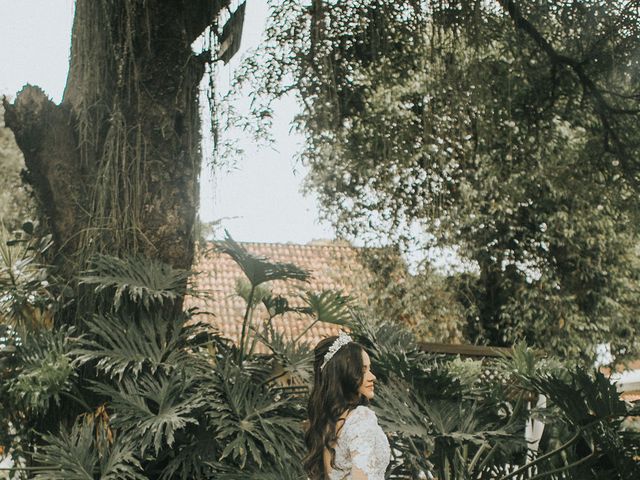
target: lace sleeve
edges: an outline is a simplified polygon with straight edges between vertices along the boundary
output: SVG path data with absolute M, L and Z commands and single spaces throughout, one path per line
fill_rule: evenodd
M 354 480 L 377 480 L 380 476 L 380 459 L 376 453 L 376 444 L 378 436 L 382 433 L 378 425 L 376 416 L 374 412 L 368 408 L 364 407 L 359 407 L 351 414 L 356 416 L 352 421 L 349 427 L 348 444 L 348 448 L 352 464 L 351 478 Z

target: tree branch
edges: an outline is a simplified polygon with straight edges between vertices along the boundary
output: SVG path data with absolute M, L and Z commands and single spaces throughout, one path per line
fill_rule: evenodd
M 640 113 L 640 109 L 622 109 L 611 106 L 602 95 L 602 91 L 586 73 L 584 69 L 585 62 L 580 62 L 570 57 L 558 53 L 553 47 L 528 20 L 524 18 L 515 0 L 498 0 L 502 7 L 508 12 L 516 27 L 529 35 L 534 41 L 549 57 L 553 64 L 569 67 L 574 71 L 586 91 L 591 94 L 602 109 L 614 113 L 627 114 L 634 115 Z
M 596 112 L 601 122 L 604 132 L 605 150 L 610 151 L 618 156 L 623 165 L 626 178 L 638 189 L 639 185 L 632 165 L 633 161 L 614 126 L 614 115 L 640 115 L 640 109 L 628 109 L 615 107 L 609 104 L 605 98 L 602 89 L 596 85 L 595 81 L 584 71 L 585 62 L 581 62 L 557 52 L 532 23 L 525 18 L 515 0 L 497 0 L 513 21 L 517 29 L 521 30 L 531 37 L 538 47 L 545 52 L 554 66 L 569 67 L 577 77 L 586 95 L 593 99 Z M 610 147 L 610 143 L 613 143 L 614 151 Z
M 39 87 L 27 85 L 18 93 L 14 104 L 9 104 L 5 97 L 3 101 L 5 112 L 5 123 L 13 132 L 17 143 L 24 155 L 27 172 L 26 178 L 33 187 L 43 212 L 49 221 L 57 245 L 62 245 L 70 239 L 75 237 L 80 219 L 84 218 L 81 208 L 79 187 L 83 183 L 77 181 L 78 177 L 86 175 L 88 166 L 81 167 L 76 142 L 72 115 L 68 107 L 55 105 Z

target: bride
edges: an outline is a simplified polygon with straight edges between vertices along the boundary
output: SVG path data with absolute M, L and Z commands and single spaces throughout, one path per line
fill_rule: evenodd
M 342 331 L 339 336 L 330 337 L 319 342 L 314 351 L 314 385 L 310 395 L 308 411 L 309 422 L 305 437 L 308 452 L 304 460 L 304 467 L 311 480 L 382 480 L 390 460 L 390 450 L 387 438 L 379 425 L 375 414 L 367 405 L 374 395 L 374 383 L 376 379 L 371 370 L 370 358 L 362 346 L 355 342 Z

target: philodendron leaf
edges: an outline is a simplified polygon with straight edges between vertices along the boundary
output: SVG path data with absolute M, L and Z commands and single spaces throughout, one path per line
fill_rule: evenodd
M 318 294 L 313 292 L 307 292 L 303 300 L 309 307 L 310 313 L 314 315 L 319 322 L 324 322 L 339 325 L 345 325 L 351 320 L 351 313 L 350 309 L 351 303 L 351 298 L 344 295 L 340 292 L 332 290 L 325 290 Z
M 286 280 L 291 279 L 305 281 L 309 280 L 310 274 L 305 270 L 300 268 L 293 264 L 285 263 L 272 262 L 265 258 L 253 254 L 249 252 L 241 245 L 234 240 L 227 231 L 225 240 L 218 246 L 217 250 L 232 257 L 245 274 L 252 286 L 256 287 L 265 282 L 276 280 Z
M 92 259 L 92 268 L 84 272 L 79 278 L 81 283 L 94 285 L 97 293 L 110 288 L 114 290 L 113 304 L 116 310 L 121 306 L 125 297 L 135 303 L 143 305 L 147 310 L 153 305 L 162 304 L 166 301 L 172 303 L 182 298 L 187 291 L 187 281 L 191 273 L 186 270 L 176 269 L 165 263 L 140 256 L 121 258 L 105 255 L 98 255 Z

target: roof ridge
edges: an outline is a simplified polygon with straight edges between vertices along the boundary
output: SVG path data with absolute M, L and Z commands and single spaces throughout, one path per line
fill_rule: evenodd
M 239 241 L 233 240 L 240 245 L 251 245 L 272 246 L 295 247 L 317 247 L 324 248 L 328 247 L 335 248 L 342 248 L 358 250 L 362 250 L 371 248 L 373 247 L 362 247 L 349 244 L 347 245 L 338 243 L 307 243 L 305 244 L 289 242 L 291 243 L 277 242 L 253 242 Z M 214 240 L 205 242 L 208 245 L 221 243 L 225 240 Z M 332 242 L 334 241 L 328 240 Z

